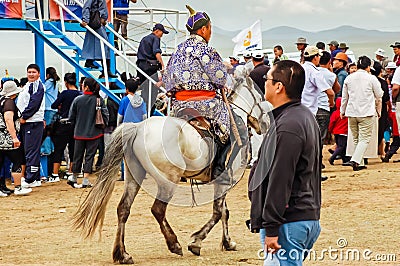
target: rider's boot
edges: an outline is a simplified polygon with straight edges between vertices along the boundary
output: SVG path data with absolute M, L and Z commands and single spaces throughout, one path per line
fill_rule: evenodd
M 231 184 L 231 179 L 228 173 L 228 171 L 226 171 L 226 164 L 227 156 L 229 152 L 231 147 L 231 143 L 229 139 L 228 138 L 227 143 L 224 144 L 220 143 L 217 144 L 217 151 L 214 159 L 213 166 L 212 180 L 216 180 L 214 181 L 221 184 L 227 184 L 227 185 Z

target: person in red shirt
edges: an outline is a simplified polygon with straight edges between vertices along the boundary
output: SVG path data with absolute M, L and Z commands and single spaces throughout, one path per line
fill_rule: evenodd
M 331 165 L 334 165 L 334 161 L 337 156 L 341 156 L 343 163 L 349 161 L 349 159 L 346 155 L 347 142 L 348 126 L 348 118 L 346 117 L 340 118 L 341 97 L 336 98 L 336 110 L 331 114 L 328 130 L 335 136 L 336 148 L 328 160 Z

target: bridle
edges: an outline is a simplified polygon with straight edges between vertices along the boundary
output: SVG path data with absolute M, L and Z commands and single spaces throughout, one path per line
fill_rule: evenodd
M 251 107 L 250 112 L 246 111 L 243 107 L 241 107 L 236 104 L 231 100 L 234 96 L 235 94 L 238 95 L 238 93 L 233 88 L 228 96 L 228 100 L 230 103 L 231 104 L 241 110 L 245 113 L 246 113 L 248 117 L 251 117 L 255 119 L 259 119 L 261 117 L 266 114 L 266 113 L 262 107 L 261 108 L 260 102 L 257 103 L 257 99 L 254 94 L 252 90 L 247 86 L 245 86 L 246 88 L 250 93 L 253 98 L 254 103 L 256 103 L 256 104 Z M 257 118 L 251 115 L 254 112 L 252 111 L 256 108 L 258 108 L 260 112 L 260 116 Z M 238 85 L 234 86 L 237 87 L 237 86 Z

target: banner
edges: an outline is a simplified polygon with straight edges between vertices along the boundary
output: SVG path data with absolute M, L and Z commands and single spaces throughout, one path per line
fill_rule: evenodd
M 258 49 L 262 49 L 262 40 L 261 25 L 261 21 L 257 20 L 254 24 L 250 26 L 250 27 L 243 30 L 235 37 L 231 40 L 236 44 L 233 51 L 233 55 L 243 54 L 245 50 L 246 51 Z
M 22 0 L 0 0 L 0 18 L 22 18 Z
M 64 5 L 76 15 L 80 18 L 82 17 L 82 7 L 79 5 L 74 2 L 76 1 L 70 0 L 63 0 Z M 60 16 L 59 9 L 58 5 L 52 0 L 50 0 L 50 19 L 53 20 L 60 20 Z M 107 7 L 108 11 L 108 21 L 111 21 L 111 0 L 106 0 Z M 64 10 L 63 11 L 64 20 L 75 20 L 73 17 Z M 83 0 L 77 0 L 80 1 L 83 5 Z

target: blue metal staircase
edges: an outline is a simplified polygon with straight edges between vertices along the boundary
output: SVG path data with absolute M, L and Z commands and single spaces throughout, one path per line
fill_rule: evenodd
M 116 78 L 110 78 L 108 82 L 115 82 L 120 89 L 116 90 L 111 90 L 104 85 L 105 80 L 97 78 L 91 72 L 94 70 L 83 67 L 78 62 L 85 60 L 81 56 L 83 50 L 79 47 L 62 32 L 59 28 L 59 23 L 56 22 L 46 21 L 43 24 L 43 32 L 40 28 L 39 23 L 40 22 L 36 21 L 25 20 L 26 26 L 29 29 L 38 37 L 42 40 L 57 53 L 71 65 L 76 69 L 76 72 L 80 72 L 85 76 L 94 78 L 100 85 L 102 91 L 109 97 L 118 103 L 120 102 L 121 98 L 119 95 L 125 93 L 124 84 L 122 81 Z M 95 62 L 96 66 L 100 67 L 95 71 L 102 70 L 101 65 Z M 74 52 L 74 56 L 72 56 L 67 52 L 73 50 Z

